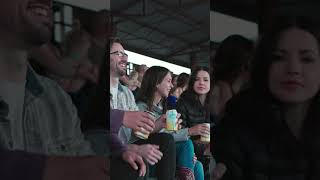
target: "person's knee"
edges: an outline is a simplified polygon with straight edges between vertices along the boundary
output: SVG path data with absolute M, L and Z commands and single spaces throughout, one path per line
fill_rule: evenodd
M 195 169 L 194 167 L 195 171 L 202 172 L 204 171 L 203 166 L 201 162 L 197 160 L 195 164 Z
M 193 154 L 194 154 L 194 146 L 192 140 L 188 139 L 188 140 L 183 142 L 183 150 L 184 148 L 186 152 L 187 151 Z
M 173 136 L 171 134 L 163 133 L 159 133 L 156 135 L 160 146 L 162 145 L 165 146 L 171 147 L 175 147 L 175 142 Z
M 170 156 L 174 156 L 175 158 L 176 154 L 176 148 L 174 139 L 172 135 L 170 134 L 162 133 L 161 133 L 157 134 L 157 136 L 158 145 L 159 145 L 161 151 L 166 154 Z
M 177 150 L 180 154 L 184 154 L 183 156 L 189 157 L 193 158 L 194 156 L 194 148 L 193 143 L 190 139 L 186 141 L 177 142 L 176 145 Z
M 202 163 L 200 161 L 196 161 L 194 168 L 194 171 L 196 179 L 204 179 L 204 175 L 205 177 L 204 172 L 204 171 Z

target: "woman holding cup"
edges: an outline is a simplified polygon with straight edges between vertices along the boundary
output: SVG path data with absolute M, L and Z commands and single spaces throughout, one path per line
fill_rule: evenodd
M 177 169 L 177 174 L 180 179 L 190 179 L 203 180 L 204 178 L 203 168 L 201 162 L 197 161 L 194 155 L 194 149 L 192 141 L 189 139 L 188 128 L 181 128 L 181 124 L 182 120 L 178 118 L 180 117 L 176 110 L 171 110 L 167 111 L 166 106 L 166 99 L 172 87 L 172 79 L 171 72 L 167 69 L 163 67 L 158 66 L 154 66 L 149 68 L 146 72 L 141 84 L 141 88 L 138 93 L 137 100 L 137 105 L 140 110 L 152 112 L 156 118 L 155 127 L 153 133 L 168 133 L 172 134 L 176 143 Z M 171 122 L 171 125 L 168 124 Z
M 288 179 L 311 180 L 320 179 L 320 161 L 319 157 L 320 147 L 320 112 L 320 33 L 319 22 L 310 17 L 286 14 L 288 15 L 275 15 L 269 27 L 259 39 L 256 55 L 253 62 L 251 78 L 251 87 L 233 98 L 227 105 L 224 117 L 216 129 L 213 155 L 214 154 L 217 162 L 225 164 L 226 169 L 223 180 L 241 180 L 248 179 L 252 180 L 269 179 Z
M 205 152 L 209 150 L 210 136 L 210 125 L 212 126 L 213 122 L 210 121 L 209 103 L 210 85 L 210 70 L 206 67 L 196 67 L 192 72 L 189 82 L 188 88 L 181 96 L 177 103 L 177 110 L 181 115 L 182 120 L 183 118 L 182 126 L 188 127 L 188 135 L 191 136 L 193 141 L 196 155 L 201 162 L 203 163 L 205 172 L 209 167 L 209 158 L 205 157 Z

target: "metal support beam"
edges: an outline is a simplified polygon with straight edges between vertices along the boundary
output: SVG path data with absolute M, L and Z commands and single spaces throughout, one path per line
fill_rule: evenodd
M 129 9 L 129 8 L 134 6 L 140 2 L 142 1 L 140 0 L 133 0 L 128 2 L 130 3 L 128 3 L 122 7 L 118 9 L 112 9 L 112 3 L 113 1 L 111 0 L 111 9 L 110 7 L 112 14 L 114 13 L 123 11 Z
M 151 1 L 163 7 L 164 9 L 162 10 L 167 11 L 168 15 L 170 15 L 171 16 L 175 14 L 180 16 L 184 20 L 184 24 L 185 23 L 198 28 L 201 29 L 208 29 L 209 25 L 207 24 L 210 22 L 209 19 L 209 7 L 208 10 L 208 20 L 204 22 L 207 22 L 205 23 L 199 22 L 192 17 L 189 16 L 184 13 L 183 9 L 179 9 L 173 8 L 165 4 L 164 3 L 157 0 L 153 0 Z M 207 34 L 207 31 L 203 31 L 206 32 Z
M 208 54 L 210 50 L 210 46 L 208 45 L 202 45 L 204 46 L 200 46 L 200 48 L 195 49 L 191 49 L 188 51 L 184 51 L 180 53 L 178 53 L 173 56 L 176 56 L 174 57 L 179 56 L 191 53 L 199 53 L 205 51 L 203 50 L 208 50 Z
M 126 31 L 124 31 L 120 29 L 118 29 L 118 31 L 126 34 L 132 36 L 141 40 L 145 40 L 152 43 L 163 47 L 164 48 L 171 49 L 171 47 L 159 44 L 158 42 L 153 41 L 149 39 L 147 39 L 143 36 L 137 36 L 136 34 L 130 33 Z M 125 39 L 121 39 L 124 41 L 125 41 Z
M 176 50 L 171 53 L 167 56 L 167 58 L 172 57 L 179 53 L 195 47 L 195 46 L 199 46 L 204 43 L 208 42 L 209 43 L 210 38 L 208 38 L 210 37 L 206 38 L 194 43 L 186 45 L 186 46 Z
M 154 31 L 156 31 L 168 37 L 168 38 L 172 38 L 177 40 L 186 44 L 191 43 L 188 40 L 177 36 L 178 35 L 168 33 L 161 30 L 161 29 L 154 27 L 151 26 L 147 23 L 141 22 L 136 19 L 131 17 L 127 17 L 128 19 L 137 24 L 146 28 L 148 28 Z

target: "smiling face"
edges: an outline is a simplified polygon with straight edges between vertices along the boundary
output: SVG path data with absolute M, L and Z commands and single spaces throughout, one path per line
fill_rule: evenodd
M 279 100 L 284 103 L 299 103 L 307 101 L 314 97 L 319 90 L 320 84 L 320 62 L 319 45 L 315 37 L 310 33 L 300 29 L 292 28 L 282 33 L 278 43 L 273 53 L 273 62 L 269 70 L 268 86 L 272 94 Z
M 7 35 L 11 33 L 17 39 L 27 45 L 30 46 L 40 45 L 50 40 L 51 36 L 51 29 L 53 24 L 52 19 L 52 0 L 11 0 L 7 1 L 3 1 L 0 7 L 0 35 Z
M 198 71 L 193 87 L 194 91 L 199 95 L 203 95 L 207 94 L 210 90 L 210 76 L 208 72 L 203 70 L 199 70 L 201 71 Z
M 110 72 L 114 77 L 118 77 L 119 78 L 124 75 L 126 74 L 127 57 L 125 56 L 119 56 L 120 53 L 113 53 L 115 52 L 124 52 L 124 50 L 123 46 L 119 43 L 115 42 L 116 43 L 113 43 L 110 49 L 110 57 Z
M 157 90 L 155 90 L 159 93 L 157 94 L 160 94 L 162 98 L 167 98 L 172 87 L 173 87 L 172 82 L 172 77 L 170 72 L 168 72 L 166 76 L 165 76 L 161 82 L 161 83 L 156 86 L 157 88 Z

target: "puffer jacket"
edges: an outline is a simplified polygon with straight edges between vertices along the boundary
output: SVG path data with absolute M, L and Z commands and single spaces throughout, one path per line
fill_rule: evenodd
M 271 101 L 270 98 L 263 98 L 253 93 L 249 90 L 239 94 L 227 105 L 225 117 L 216 128 L 211 139 L 213 143 L 211 149 L 217 162 L 224 163 L 228 169 L 221 180 L 313 180 L 320 179 L 320 131 L 319 100 L 315 100 L 312 105 L 304 124 L 301 136 L 299 140 L 292 134 L 280 111 L 280 107 Z

